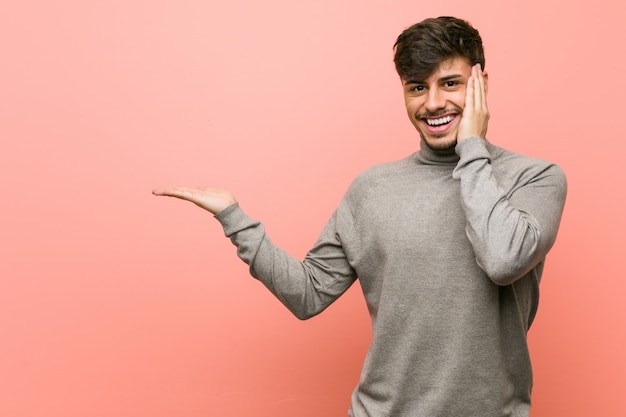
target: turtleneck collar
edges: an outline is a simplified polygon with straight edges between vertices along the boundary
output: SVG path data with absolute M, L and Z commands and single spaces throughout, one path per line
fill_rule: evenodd
M 454 148 L 446 150 L 434 150 L 428 146 L 423 138 L 420 141 L 420 150 L 416 154 L 418 163 L 428 165 L 456 165 L 460 158 L 456 153 Z

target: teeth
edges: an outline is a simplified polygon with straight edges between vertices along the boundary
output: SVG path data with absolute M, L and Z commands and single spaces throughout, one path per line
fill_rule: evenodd
M 436 119 L 426 119 L 427 124 L 431 126 L 437 126 L 443 124 L 448 123 L 453 120 L 453 117 L 451 116 L 448 116 L 444 117 Z

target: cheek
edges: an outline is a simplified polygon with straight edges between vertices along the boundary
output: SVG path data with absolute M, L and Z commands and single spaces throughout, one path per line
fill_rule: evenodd
M 420 104 L 417 100 L 409 98 L 405 98 L 405 105 L 407 112 L 408 115 L 412 117 L 417 113 L 418 113 L 421 106 Z
M 418 121 L 415 116 L 418 112 L 415 106 L 407 106 L 406 108 L 407 112 L 407 115 L 413 125 L 418 126 Z
M 455 96 L 451 98 L 450 102 L 452 103 L 461 109 L 463 109 L 465 105 L 466 91 L 466 89 L 461 90 L 463 91 L 458 91 L 455 95 Z

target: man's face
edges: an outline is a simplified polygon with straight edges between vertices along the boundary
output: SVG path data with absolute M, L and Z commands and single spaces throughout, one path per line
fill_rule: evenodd
M 436 70 L 426 80 L 402 80 L 406 108 L 409 118 L 429 147 L 436 150 L 453 149 L 457 142 L 457 134 L 465 103 L 466 89 L 468 80 L 471 74 L 471 66 L 464 58 L 451 58 L 440 63 Z

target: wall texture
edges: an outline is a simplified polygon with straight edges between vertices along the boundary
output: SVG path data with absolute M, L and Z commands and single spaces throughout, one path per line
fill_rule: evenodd
M 273 239 L 298 258 L 306 254 L 354 175 L 372 164 L 400 158 L 415 150 L 419 141 L 404 112 L 400 86 L 392 64 L 392 46 L 401 29 L 427 16 L 454 15 L 468 19 L 480 30 L 486 45 L 491 121 L 488 138 L 503 147 L 558 162 L 568 174 L 570 190 L 560 235 L 546 266 L 539 315 L 529 336 L 536 372 L 533 417 L 626 415 L 623 397 L 626 380 L 626 308 L 623 302 L 626 222 L 624 218 L 624 102 L 623 15 L 610 0 L 574 4 L 533 0 L 422 3 L 406 0 L 229 1 L 171 0 L 45 1 L 0 2 L 0 336 L 0 415 L 13 417 L 344 416 L 370 338 L 367 314 L 357 285 L 322 315 L 304 323 L 296 320 L 249 274 L 213 218 L 192 205 L 151 196 L 152 187 L 172 185 L 210 185 L 232 189 L 248 212 L 265 223 Z

